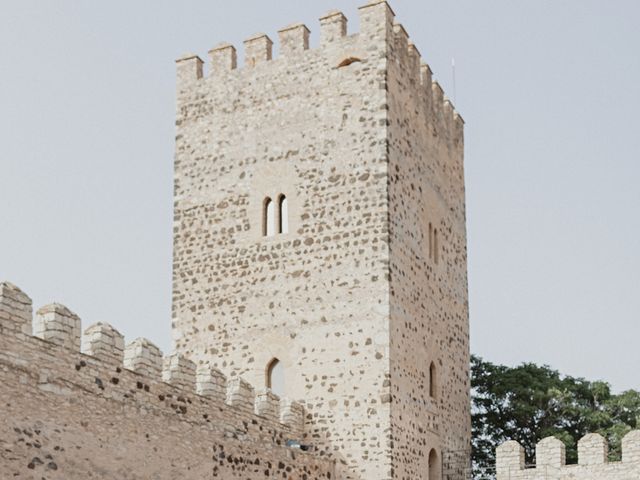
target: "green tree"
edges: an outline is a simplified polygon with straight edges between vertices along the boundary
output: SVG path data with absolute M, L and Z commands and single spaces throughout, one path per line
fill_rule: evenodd
M 608 383 L 598 381 L 591 382 L 584 379 L 565 376 L 547 366 L 540 366 L 528 363 L 512 368 L 488 362 L 473 355 L 471 368 L 472 376 L 472 458 L 475 479 L 493 478 L 493 470 L 495 463 L 495 449 L 506 440 L 516 440 L 525 448 L 526 462 L 533 463 L 536 443 L 547 436 L 555 436 L 566 444 L 568 463 L 575 463 L 577 459 L 577 441 L 586 433 L 597 432 L 606 437 L 610 443 L 611 460 L 620 459 L 620 446 L 622 437 L 631 430 L 640 427 L 640 393 L 632 390 L 618 395 L 613 394 Z

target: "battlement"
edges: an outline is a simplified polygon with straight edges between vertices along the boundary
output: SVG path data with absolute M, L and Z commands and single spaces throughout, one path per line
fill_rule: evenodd
M 205 72 L 205 64 L 201 57 L 192 53 L 186 54 L 177 59 L 178 105 L 190 103 L 190 93 L 201 84 L 209 85 L 232 79 L 253 81 L 271 71 L 283 81 L 295 77 L 295 72 L 318 63 L 318 57 L 324 59 L 325 67 L 329 69 L 345 68 L 355 63 L 369 63 L 376 67 L 381 58 L 391 61 L 391 57 L 395 57 L 410 79 L 410 87 L 420 92 L 419 99 L 429 111 L 430 115 L 454 136 L 461 136 L 464 122 L 437 82 L 432 81 L 432 70 L 423 60 L 419 50 L 411 41 L 403 26 L 395 21 L 395 14 L 386 0 L 373 0 L 359 8 L 360 31 L 350 34 L 347 27 L 348 19 L 342 12 L 335 10 L 319 17 L 319 47 L 310 49 L 311 30 L 301 22 L 278 30 L 279 55 L 274 57 L 273 40 L 265 33 L 253 35 L 244 41 L 244 65 L 239 65 L 236 47 L 227 43 L 221 43 L 209 51 L 208 72 Z M 241 89 L 241 85 L 234 83 L 235 88 Z
M 79 376 L 87 368 L 90 372 L 87 379 L 98 394 L 103 395 L 108 387 L 115 390 L 127 383 L 152 395 L 148 398 L 155 405 L 148 405 L 140 396 L 135 399 L 145 407 L 161 408 L 169 401 L 171 409 L 183 414 L 197 404 L 203 413 L 198 421 L 209 421 L 217 415 L 231 425 L 262 424 L 288 437 L 302 439 L 304 410 L 301 404 L 287 399 L 281 399 L 268 390 L 262 391 L 256 396 L 254 387 L 238 376 L 228 379 L 218 370 L 207 367 L 197 368 L 193 362 L 179 354 L 163 355 L 159 348 L 147 339 L 138 338 L 125 346 L 124 337 L 112 326 L 106 323 L 92 324 L 81 336 L 81 318 L 65 306 L 55 303 L 40 308 L 32 321 L 32 299 L 16 286 L 6 282 L 0 284 L 0 332 L 3 342 L 14 337 L 17 341 L 4 350 L 10 350 L 12 345 L 28 353 L 28 361 L 19 363 L 37 366 L 39 356 L 47 359 L 47 369 L 53 369 L 56 364 L 67 364 L 65 370 L 74 365 Z M 111 397 L 123 400 L 132 397 L 125 390 L 113 393 Z M 70 381 L 75 384 L 82 380 L 66 378 L 57 378 L 60 385 Z M 47 387 L 55 391 L 61 391 L 58 385 Z M 182 398 L 183 407 L 173 403 Z M 30 336 L 32 322 L 34 335 Z M 4 351 L 12 358 L 12 352 Z
M 593 480 L 606 478 L 608 480 L 625 480 L 633 478 L 640 478 L 640 430 L 636 430 L 627 434 L 622 441 L 622 462 L 608 462 L 608 444 L 605 438 L 598 434 L 588 434 L 578 441 L 578 465 L 566 465 L 566 451 L 564 443 L 553 437 L 549 437 L 542 440 L 536 445 L 536 464 L 534 468 L 525 468 L 525 460 L 524 449 L 518 442 L 509 441 L 498 447 L 496 454 L 497 480 L 531 480 L 539 478 L 556 479 L 561 480 L 572 478 L 578 478 L 582 480 Z
M 310 29 L 302 23 L 296 23 L 283 28 L 278 31 L 280 59 L 288 58 L 302 55 L 310 48 Z M 360 34 L 353 34 L 352 38 L 362 35 L 370 39 L 372 33 L 376 33 L 385 22 L 392 22 L 395 15 L 386 1 L 372 1 L 359 8 L 360 14 L 361 30 Z M 244 53 L 245 61 L 244 68 L 251 69 L 273 60 L 273 42 L 267 34 L 260 33 L 251 36 L 244 41 Z M 321 48 L 340 42 L 348 38 L 347 27 L 348 19 L 342 12 L 332 11 L 320 17 L 320 30 Z M 234 70 L 241 69 L 237 62 L 237 51 L 235 47 L 227 43 L 223 43 L 209 50 L 210 64 L 210 76 L 219 76 Z M 188 82 L 204 78 L 203 61 L 197 54 L 189 53 L 182 56 L 176 60 L 179 80 Z

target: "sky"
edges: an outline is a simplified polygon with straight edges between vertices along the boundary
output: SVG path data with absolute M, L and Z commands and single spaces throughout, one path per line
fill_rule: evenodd
M 640 129 L 638 121 L 640 106 L 640 3 L 636 0 L 441 1 L 397 0 L 391 6 L 450 97 L 454 97 L 452 61 L 455 57 L 455 105 L 467 122 L 465 131 L 471 344 L 472 352 L 492 361 L 512 365 L 527 362 L 546 363 L 566 374 L 609 381 L 616 391 L 640 387 Z M 264 1 L 172 0 L 94 2 L 78 0 L 0 0 L 0 279 L 13 282 L 33 298 L 36 308 L 56 300 L 81 315 L 84 327 L 98 321 L 110 322 L 130 340 L 145 335 L 166 352 L 170 349 L 172 224 L 172 172 L 175 101 L 175 58 L 192 51 L 206 59 L 208 50 L 224 40 L 242 49 L 242 40 L 260 31 L 276 39 L 278 28 L 302 21 L 312 30 L 312 48 L 318 43 L 318 17 L 334 8 L 348 15 L 350 34 L 358 29 L 357 9 L 365 0 Z

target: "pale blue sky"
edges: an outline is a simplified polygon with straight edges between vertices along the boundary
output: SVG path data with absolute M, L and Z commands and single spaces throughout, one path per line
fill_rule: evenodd
M 490 360 L 510 364 L 526 361 L 548 363 L 566 373 L 611 381 L 616 389 L 640 388 L 640 254 L 640 130 L 637 119 L 640 108 L 640 2 L 633 0 L 452 1 L 398 0 L 391 4 L 448 94 L 452 96 L 451 57 L 457 59 L 457 107 L 466 120 L 466 162 L 472 350 Z M 224 40 L 241 47 L 242 39 L 262 30 L 275 39 L 278 28 L 302 20 L 312 29 L 312 45 L 317 42 L 317 17 L 337 7 L 350 17 L 350 31 L 357 29 L 357 1 L 334 0 L 227 1 L 140 1 L 2 0 L 0 6 L 0 152 L 0 279 L 12 280 L 34 298 L 37 307 L 54 300 L 62 302 L 82 316 L 85 327 L 96 321 L 110 321 L 130 339 L 145 335 L 167 351 L 170 343 L 172 176 L 175 58 L 189 50 L 206 57 L 207 49 Z

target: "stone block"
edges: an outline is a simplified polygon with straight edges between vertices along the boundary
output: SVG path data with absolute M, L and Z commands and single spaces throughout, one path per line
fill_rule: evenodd
M 63 305 L 54 303 L 40 308 L 37 312 L 34 324 L 34 335 L 38 337 L 56 344 L 73 350 L 80 351 L 81 341 L 81 321 L 79 317 Z
M 32 302 L 30 298 L 16 286 L 8 282 L 0 283 L 0 326 L 8 331 L 27 334 L 31 334 L 32 330 Z
M 196 379 L 196 365 L 190 360 L 180 354 L 174 353 L 163 358 L 163 370 L 162 377 L 165 382 L 178 387 L 195 391 Z
M 124 367 L 133 371 L 156 379 L 160 379 L 162 370 L 162 354 L 159 348 L 147 339 L 142 338 L 138 338 L 126 346 L 124 353 Z
M 82 349 L 85 354 L 93 356 L 102 360 L 118 364 L 123 364 L 124 356 L 124 336 L 112 326 L 107 323 L 103 323 L 99 322 L 85 329 L 82 342 Z

